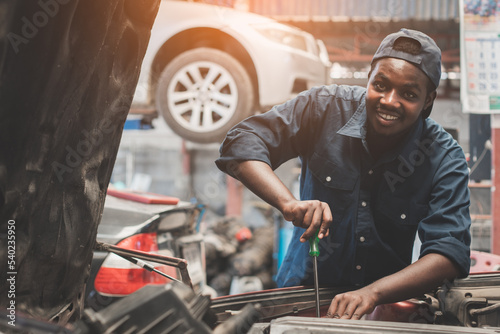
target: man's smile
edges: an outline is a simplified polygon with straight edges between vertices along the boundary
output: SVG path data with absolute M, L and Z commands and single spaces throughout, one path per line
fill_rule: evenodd
M 385 123 L 390 124 L 401 119 L 401 117 L 398 113 L 394 112 L 390 112 L 386 110 L 379 108 L 377 108 L 376 112 L 379 118 L 380 120 L 381 118 L 382 123 L 387 124 Z

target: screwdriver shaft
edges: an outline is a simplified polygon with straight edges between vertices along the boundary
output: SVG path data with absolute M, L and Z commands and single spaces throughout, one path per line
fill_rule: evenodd
M 319 319 L 320 315 L 320 308 L 319 289 L 318 277 L 317 262 L 317 256 L 313 256 L 313 260 L 314 278 L 315 298 L 316 304 L 316 315 Z

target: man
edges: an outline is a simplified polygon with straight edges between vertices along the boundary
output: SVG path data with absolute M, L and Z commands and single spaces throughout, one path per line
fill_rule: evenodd
M 335 296 L 326 317 L 359 319 L 380 304 L 400 301 L 423 294 L 440 285 L 443 281 L 468 275 L 470 260 L 468 169 L 462 149 L 442 127 L 428 117 L 432 108 L 441 74 L 441 52 L 433 40 L 421 32 L 404 29 L 384 39 L 373 57 L 367 88 L 335 85 L 314 88 L 264 114 L 248 118 L 230 130 L 220 150 L 222 156 L 215 162 L 220 169 L 237 178 L 252 191 L 282 212 L 284 218 L 294 224 L 294 235 L 277 277 L 278 286 L 314 284 L 308 240 L 318 230 L 320 253 L 318 260 L 319 285 L 338 286 L 356 285 L 360 289 Z M 297 156 L 301 158 L 300 200 L 296 199 L 272 171 L 282 163 Z M 422 243 L 419 259 L 411 264 L 413 241 L 417 232 Z

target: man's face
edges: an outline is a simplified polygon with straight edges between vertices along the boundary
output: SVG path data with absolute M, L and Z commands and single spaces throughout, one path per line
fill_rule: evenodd
M 375 65 L 369 79 L 366 98 L 367 119 L 368 125 L 373 134 L 383 136 L 390 137 L 399 135 L 411 128 L 420 117 L 422 111 L 431 105 L 436 96 L 436 92 L 428 93 L 427 88 L 428 78 L 422 71 L 412 64 L 404 60 L 395 58 L 381 58 Z

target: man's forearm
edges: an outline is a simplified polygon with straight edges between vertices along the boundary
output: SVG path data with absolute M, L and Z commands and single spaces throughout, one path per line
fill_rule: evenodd
M 377 305 L 397 302 L 421 295 L 434 289 L 447 279 L 453 279 L 459 275 L 459 271 L 449 259 L 439 254 L 428 254 L 409 266 L 398 272 L 380 279 L 377 281 L 363 288 L 345 293 L 336 295 L 331 304 L 326 317 L 349 319 L 360 319 L 364 314 L 371 313 Z
M 453 262 L 443 255 L 432 253 L 426 255 L 414 263 L 400 271 L 379 280 L 366 287 L 370 290 L 377 296 L 378 304 L 382 304 L 396 302 L 424 294 L 439 286 L 443 281 L 453 279 L 459 276 L 459 271 Z
M 329 234 L 329 227 L 332 221 L 332 216 L 331 211 L 327 203 L 322 202 L 315 200 L 301 201 L 296 199 L 285 185 L 281 181 L 274 172 L 269 165 L 263 162 L 250 160 L 239 163 L 235 174 L 242 183 L 250 190 L 262 199 L 279 210 L 280 210 L 286 220 L 290 221 L 296 226 L 307 229 L 300 237 L 300 241 L 304 242 L 314 235 L 317 230 L 320 239 Z
M 261 161 L 250 160 L 241 162 L 238 165 L 236 174 L 239 180 L 251 191 L 269 204 L 281 211 L 283 211 L 283 205 L 288 202 L 296 200 L 289 190 L 281 181 L 274 172 L 269 165 Z

